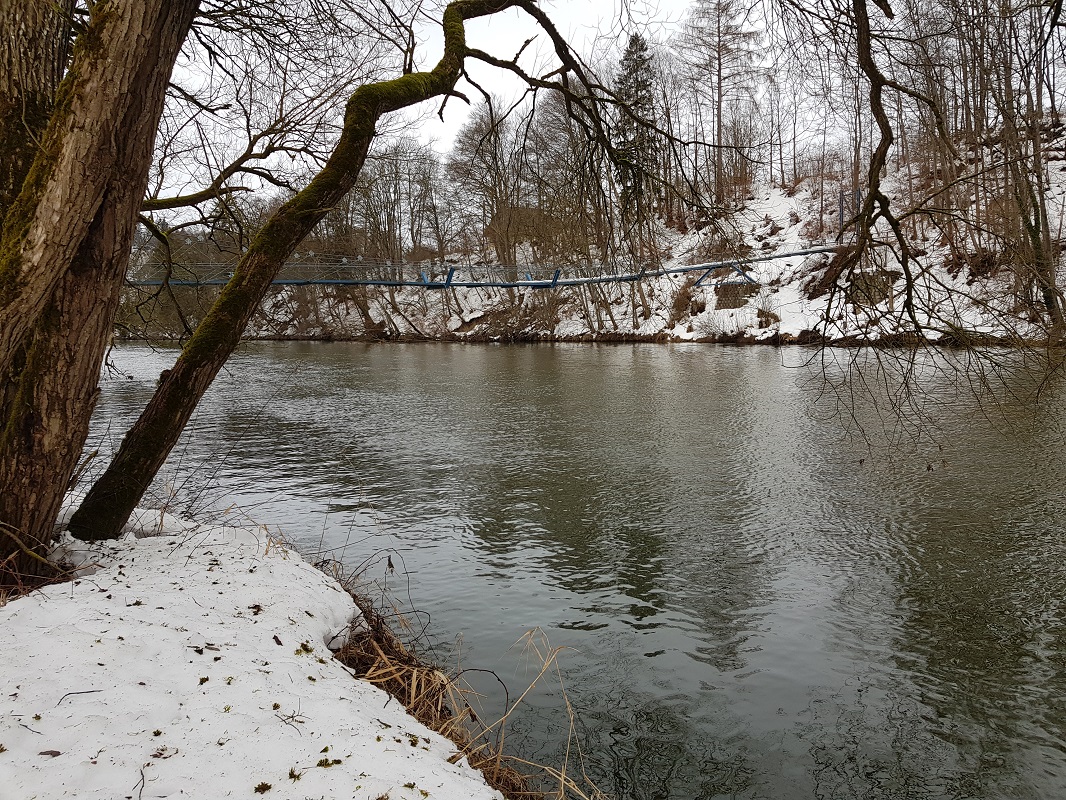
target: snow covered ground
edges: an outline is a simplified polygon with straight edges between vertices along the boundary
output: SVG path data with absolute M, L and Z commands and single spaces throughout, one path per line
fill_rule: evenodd
M 91 546 L 67 540 L 67 557 L 89 567 L 78 580 L 45 588 L 0 607 L 0 637 L 3 714 L 0 718 L 0 796 L 3 800 L 195 798 L 342 798 L 408 800 L 500 798 L 466 762 L 449 763 L 457 748 L 413 719 L 382 691 L 353 677 L 331 654 L 359 612 L 340 585 L 261 532 L 235 528 L 189 526 L 157 512 L 142 512 L 136 533 L 156 535 Z

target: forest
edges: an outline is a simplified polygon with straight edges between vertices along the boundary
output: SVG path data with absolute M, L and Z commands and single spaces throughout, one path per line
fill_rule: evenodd
M 873 8 L 867 21 L 802 4 L 729 2 L 697 1 L 665 32 L 616 29 L 581 59 L 594 78 L 583 98 L 556 91 L 534 74 L 517 97 L 474 91 L 472 113 L 452 143 L 422 142 L 415 120 L 380 133 L 354 188 L 325 215 L 282 275 L 342 267 L 341 274 L 390 278 L 442 274 L 447 265 L 476 266 L 511 281 L 561 268 L 575 275 L 613 274 L 738 258 L 768 250 L 767 235 L 797 224 L 791 248 L 837 242 L 841 252 L 812 261 L 801 276 L 770 272 L 760 283 L 793 284 L 810 307 L 802 328 L 832 339 L 878 330 L 880 334 L 913 333 L 955 341 L 982 335 L 1020 343 L 1060 334 L 1062 315 L 1056 271 L 1064 208 L 1059 164 L 1065 156 L 1057 77 L 1063 49 L 1055 6 L 1009 3 L 912 3 Z M 424 294 L 343 289 L 276 292 L 255 318 L 254 336 L 443 338 L 470 330 L 483 338 L 552 338 L 625 332 L 659 339 L 692 310 L 708 307 L 691 288 L 692 279 L 517 299 L 512 292 L 452 298 L 440 312 L 428 313 Z M 274 168 L 274 191 L 224 192 L 190 213 L 164 209 L 147 215 L 166 243 L 144 228 L 134 257 L 138 276 L 182 282 L 236 261 L 263 220 L 284 200 L 293 177 Z M 314 153 L 314 138 L 271 106 L 276 88 L 257 96 L 244 84 L 220 82 L 211 96 L 239 113 L 225 119 L 176 116 L 161 143 L 154 184 L 167 186 L 167 170 L 200 175 L 200 184 L 218 184 L 217 163 L 230 164 L 230 189 L 264 143 L 258 129 L 270 129 L 271 147 L 287 153 Z M 129 292 L 119 319 L 122 335 L 188 336 L 215 293 L 175 287 Z M 796 200 L 779 220 L 753 202 L 773 192 Z M 838 319 L 857 295 L 869 320 L 859 327 Z M 606 104 L 594 119 L 570 112 L 593 94 Z M 779 318 L 765 292 L 751 302 Z M 258 103 L 274 115 L 249 125 Z M 611 309 L 621 303 L 632 320 L 622 325 Z M 722 326 L 696 319 L 706 339 Z M 261 138 L 234 136 L 243 127 Z M 655 310 L 664 319 L 646 326 Z M 211 155 L 197 148 L 211 139 Z M 727 338 L 744 334 L 735 323 Z

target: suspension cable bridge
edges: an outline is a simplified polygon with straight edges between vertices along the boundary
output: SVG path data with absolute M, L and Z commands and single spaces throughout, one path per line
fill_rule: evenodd
M 312 259 L 286 264 L 272 284 L 276 286 L 343 286 L 412 287 L 431 289 L 468 288 L 549 289 L 562 287 L 617 283 L 630 283 L 663 276 L 700 273 L 693 287 L 715 285 L 744 284 L 759 285 L 746 268 L 757 263 L 837 251 L 839 244 L 826 243 L 784 253 L 740 257 L 721 261 L 607 274 L 593 272 L 589 267 L 539 267 L 533 268 L 492 265 L 459 265 L 437 262 L 431 268 L 421 264 L 374 262 L 336 257 Z M 181 264 L 181 275 L 166 277 L 130 277 L 127 284 L 140 287 L 221 286 L 229 283 L 234 265 L 211 263 Z

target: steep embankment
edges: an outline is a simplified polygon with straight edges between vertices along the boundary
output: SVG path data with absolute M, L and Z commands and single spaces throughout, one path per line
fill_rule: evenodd
M 248 331 L 251 338 L 523 340 L 727 340 L 794 341 L 808 336 L 825 312 L 826 299 L 808 300 L 801 285 L 826 270 L 828 254 L 761 261 L 746 268 L 751 284 L 730 268 L 717 270 L 696 286 L 704 270 L 640 280 L 554 288 L 483 288 L 283 287 L 270 297 Z M 809 196 L 803 191 L 791 197 L 776 189 L 755 200 L 729 221 L 732 244 L 724 248 L 709 229 L 684 235 L 664 231 L 668 254 L 665 268 L 708 263 L 748 256 L 764 257 L 806 249 L 815 244 L 826 244 L 805 234 L 819 223 L 811 217 Z M 457 263 L 457 280 L 464 279 L 464 266 Z M 565 277 L 575 275 L 562 264 Z M 550 277 L 551 267 L 540 271 Z

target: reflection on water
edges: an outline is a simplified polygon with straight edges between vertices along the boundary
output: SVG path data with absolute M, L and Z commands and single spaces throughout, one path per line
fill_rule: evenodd
M 807 371 L 781 365 L 803 352 L 699 346 L 521 346 L 290 344 L 249 345 L 238 354 L 203 404 L 159 488 L 222 509 L 235 502 L 252 518 L 278 526 L 308 551 L 332 550 L 354 565 L 387 548 L 397 556 L 399 576 L 370 567 L 431 616 L 433 633 L 445 643 L 462 634 L 462 663 L 495 670 L 515 684 L 530 673 L 505 652 L 526 631 L 540 625 L 565 652 L 562 671 L 600 788 L 620 798 L 1052 798 L 1066 797 L 1066 549 L 1062 537 L 1064 463 L 1061 403 L 1005 406 L 1002 430 L 985 423 L 965 398 L 937 421 L 935 438 L 872 450 L 840 435 L 839 420 L 813 412 L 833 406 Z M 113 356 L 122 376 L 107 379 L 93 434 L 104 450 L 137 412 L 173 354 L 123 346 Z M 558 692 L 544 691 L 515 727 L 525 755 L 545 761 L 559 757 L 569 725 Z M 948 397 L 951 375 L 932 373 L 927 389 L 931 399 Z M 879 408 L 859 402 L 853 421 L 874 428 Z

